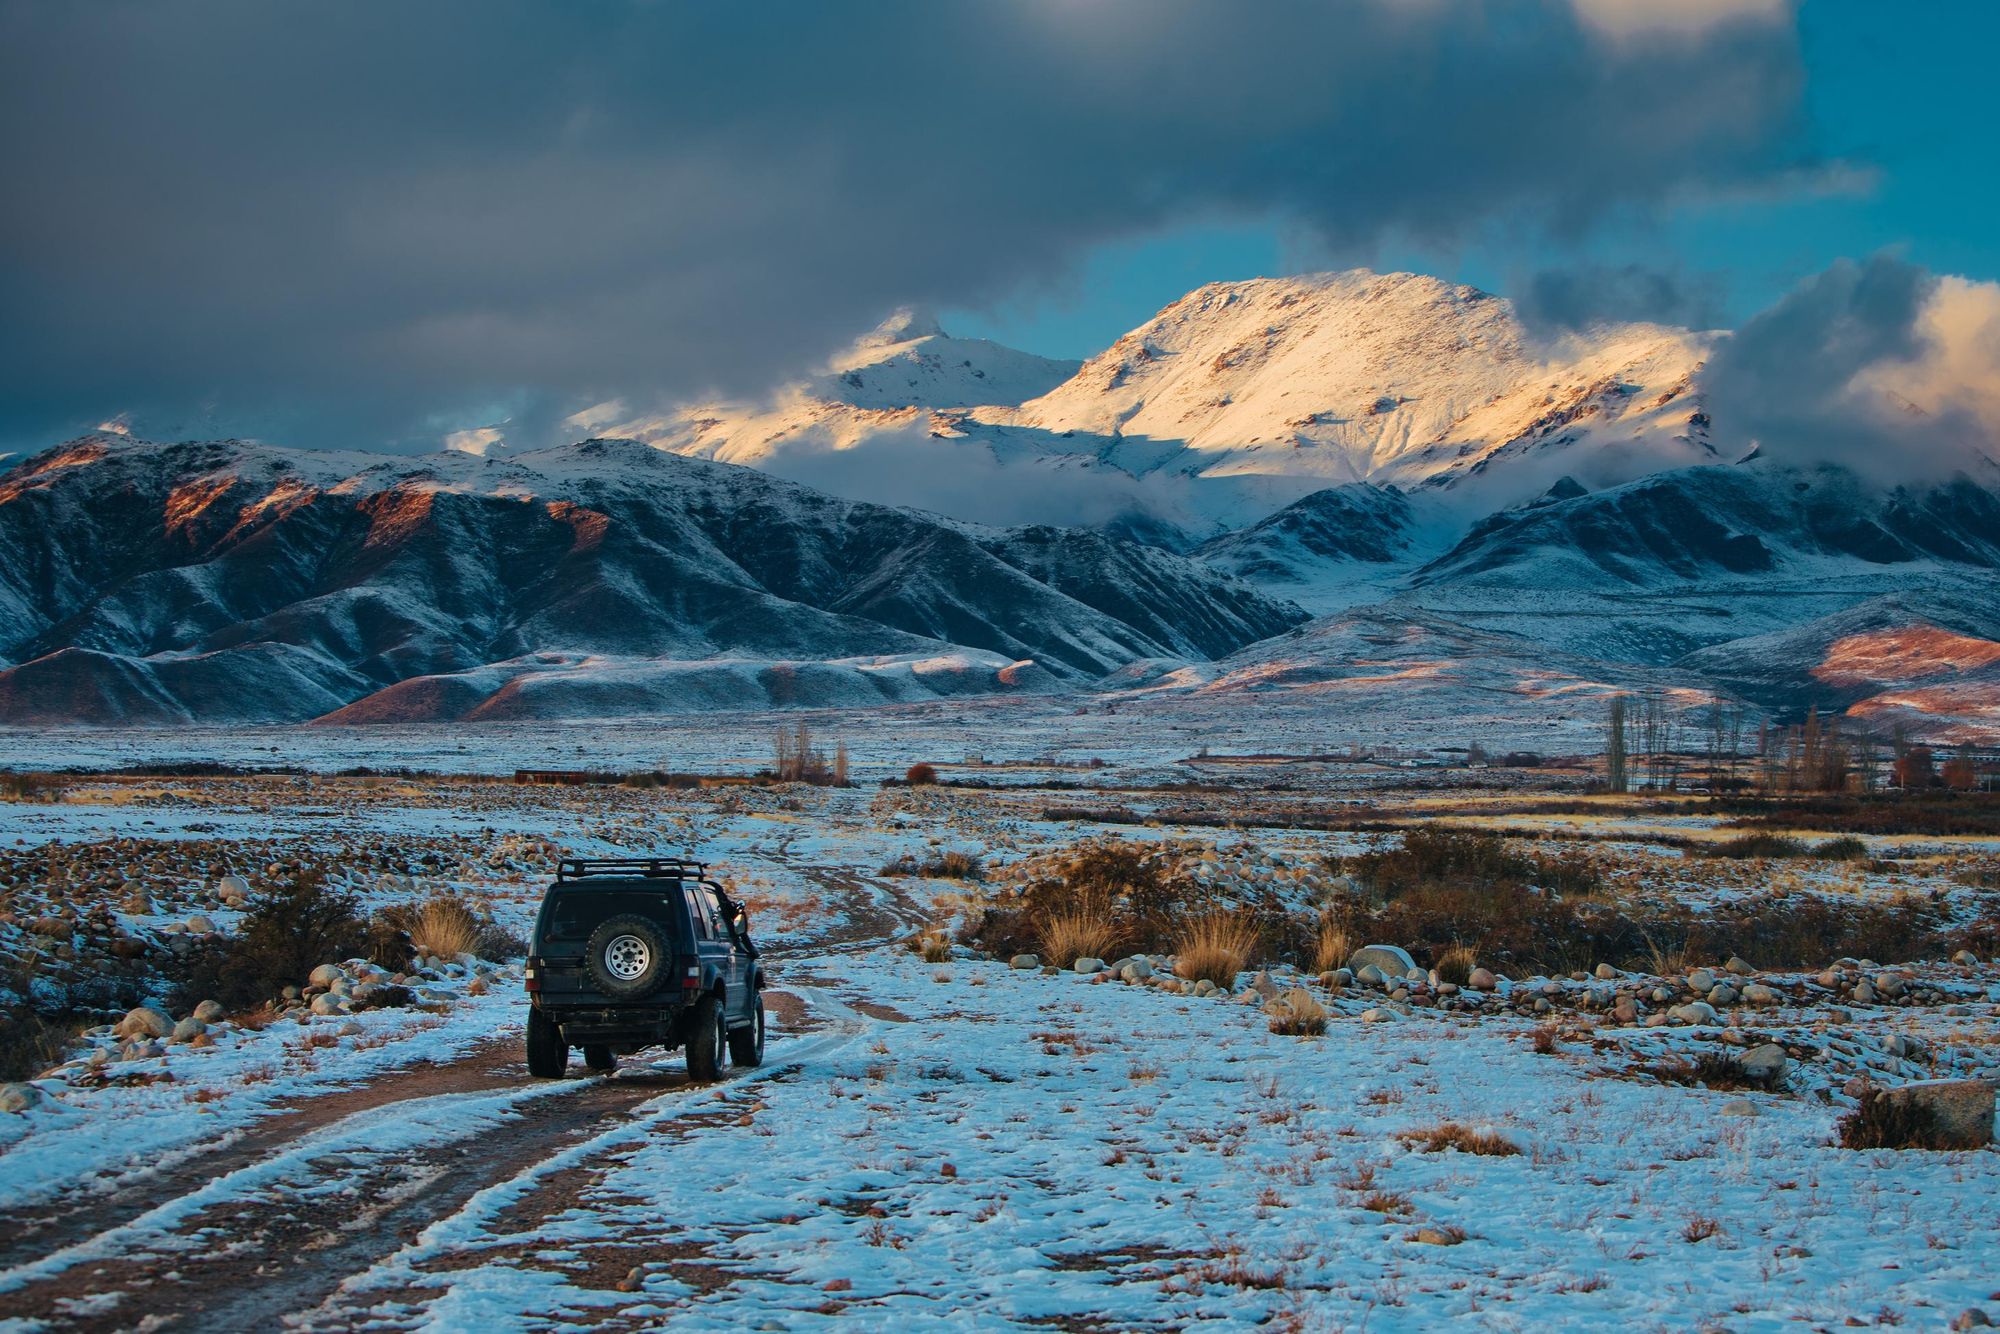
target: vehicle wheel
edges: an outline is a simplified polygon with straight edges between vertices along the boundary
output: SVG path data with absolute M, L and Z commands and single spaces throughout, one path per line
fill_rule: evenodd
M 570 1046 L 563 1040 L 558 1024 L 539 1008 L 531 1008 L 526 1031 L 526 1056 L 529 1073 L 537 1078 L 560 1078 L 566 1073 Z
M 695 1082 L 712 1082 L 719 1078 L 725 1054 L 725 1038 L 720 1004 L 713 995 L 703 997 L 697 1002 L 693 1015 L 687 1046 L 687 1068 L 690 1079 Z
M 585 1045 L 582 1050 L 586 1066 L 593 1071 L 606 1072 L 615 1070 L 617 1066 L 617 1058 L 607 1045 Z
M 671 950 L 660 927 L 648 918 L 634 914 L 621 914 L 608 918 L 593 931 L 586 946 L 586 965 L 592 981 L 601 994 L 615 1000 L 636 1000 L 652 993 L 665 981 L 671 966 Z
M 728 1044 L 731 1063 L 744 1068 L 754 1068 L 761 1065 L 765 1047 L 765 1013 L 761 995 L 753 998 L 751 1023 L 729 1032 Z

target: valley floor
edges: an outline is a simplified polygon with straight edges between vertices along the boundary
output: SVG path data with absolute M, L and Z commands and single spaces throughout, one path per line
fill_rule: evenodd
M 1850 1151 L 1833 1143 L 1852 1078 L 2000 1077 L 2000 966 L 1927 961 L 1909 970 L 1941 1003 L 1909 1008 L 1833 1002 L 1806 974 L 1764 974 L 1782 1001 L 1708 1026 L 1620 1025 L 1581 996 L 1670 978 L 1514 978 L 1485 1009 L 1420 1008 L 1356 988 L 1321 995 L 1332 1015 L 1321 1037 L 1275 1034 L 1253 990 L 1209 998 L 993 960 L 964 947 L 926 963 L 908 942 L 982 889 L 894 868 L 946 849 L 979 853 L 990 875 L 1090 836 L 1199 840 L 1226 870 L 1309 902 L 1327 863 L 1395 836 L 1324 819 L 1530 826 L 1613 869 L 1619 892 L 1711 903 L 1782 889 L 1850 904 L 1927 894 L 1969 921 L 1993 911 L 1974 888 L 2000 852 L 1992 839 L 1876 840 L 1893 870 L 1796 871 L 1686 858 L 1675 841 L 1719 837 L 1712 820 L 1677 812 L 1543 815 L 1502 787 L 1428 791 L 1391 767 L 1267 791 L 1303 771 L 1282 763 L 1207 766 L 1204 793 L 1164 794 L 1141 780 L 1186 775 L 1176 740 L 1122 753 L 1112 776 L 1045 767 L 990 774 L 995 781 L 1102 783 L 1102 790 L 528 788 L 474 781 L 227 778 L 73 783 L 59 803 L 0 803 L 8 879 L 49 847 L 142 859 L 159 881 L 148 915 L 121 911 L 125 928 L 163 940 L 197 906 L 226 932 L 236 915 L 201 898 L 197 856 L 433 855 L 415 880 L 370 872 L 351 884 L 371 904 L 442 886 L 481 896 L 505 924 L 524 929 L 555 845 L 577 854 L 687 850 L 708 858 L 748 900 L 773 973 L 773 1034 L 765 1066 L 694 1087 L 676 1055 L 627 1056 L 615 1074 L 530 1082 L 518 1048 L 524 1008 L 517 963 L 442 969 L 423 1008 L 214 1025 L 212 1044 L 94 1063 L 80 1054 L 37 1081 L 27 1110 L 0 1114 L 0 1329 L 806 1329 L 818 1327 L 1008 1329 L 1824 1328 L 1857 1323 L 1939 1329 L 1964 1308 L 2000 1305 L 2000 1250 L 1989 1226 L 2000 1152 Z M 1648 1075 L 1656 1062 L 1745 1041 L 1776 1041 L 1803 1055 L 1782 1091 L 1713 1091 Z M 1133 808 L 1152 825 L 1045 819 L 1056 804 Z M 1270 829 L 1174 822 L 1166 804 L 1265 816 Z M 265 762 L 360 763 L 354 749 L 301 751 L 297 732 Z M 980 738 L 915 734 L 884 769 Z M 489 772 L 555 755 L 564 742 L 482 756 Z M 130 757 L 144 737 L 81 738 L 81 755 Z M 766 743 L 749 731 L 713 745 L 754 763 Z M 1516 1014 L 1545 992 L 1559 1001 L 1549 1019 Z M 452 768 L 450 748 L 405 764 Z M 1315 984 L 1279 967 L 1273 985 Z

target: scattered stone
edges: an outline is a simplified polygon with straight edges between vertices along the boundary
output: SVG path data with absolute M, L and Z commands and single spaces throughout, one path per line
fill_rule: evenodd
M 1039 957 L 1032 953 L 1022 953 L 1012 957 L 1009 964 L 1011 969 L 1026 971 L 1038 969 L 1040 965 Z
M 1736 1060 L 1745 1077 L 1766 1085 L 1774 1085 L 1784 1078 L 1789 1063 L 1785 1049 L 1777 1043 L 1764 1043 L 1741 1053 Z
M 1359 1016 L 1360 1020 L 1367 1023 L 1386 1022 L 1396 1021 L 1399 1017 L 1395 1011 L 1387 1008 L 1378 1007 L 1365 1010 Z
M 25 1112 L 41 1102 L 42 1094 L 34 1085 L 25 1083 L 8 1083 L 0 1086 L 0 1112 L 18 1114 Z
M 1739 1098 L 1724 1102 L 1718 1110 L 1720 1115 L 1753 1118 L 1761 1115 L 1757 1105 L 1749 1099 Z
M 1485 967 L 1475 967 L 1469 972 L 1467 986 L 1475 990 L 1491 992 L 1497 987 L 1497 976 Z
M 186 1043 L 205 1033 L 207 1026 L 199 1019 L 189 1016 L 181 1020 L 173 1028 L 171 1037 L 174 1042 Z
M 1688 974 L 1687 983 L 1690 989 L 1699 995 L 1705 995 L 1713 989 L 1717 984 L 1714 974 L 1706 969 L 1698 969 Z
M 186 930 L 191 934 L 206 936 L 216 933 L 216 928 L 213 920 L 204 914 L 194 914 L 187 918 L 185 924 Z
M 1938 1147 L 1954 1149 L 1978 1149 L 1992 1142 L 1995 1111 L 1995 1086 L 1981 1079 L 1964 1080 L 1927 1080 L 1887 1089 L 1884 1093 L 1892 1103 L 1922 1108 L 1929 1111 Z
M 150 1006 L 141 1006 L 128 1011 L 114 1028 L 114 1035 L 121 1038 L 159 1038 L 167 1036 L 173 1030 L 173 1023 L 169 1016 Z
M 1762 983 L 1752 983 L 1745 987 L 1742 994 L 1743 1003 L 1755 1006 L 1772 1006 L 1780 1003 L 1782 997 L 1776 990 Z
M 1125 982 L 1145 982 L 1154 975 L 1152 965 L 1145 958 L 1136 958 L 1121 969 L 1119 975 Z
M 331 989 L 337 982 L 345 980 L 345 972 L 336 964 L 329 963 L 320 965 L 313 969 L 308 978 L 308 984 L 312 986 Z
M 1613 980 L 1620 976 L 1619 971 L 1607 963 L 1600 963 L 1595 967 L 1594 976 L 1600 980 Z
M 1695 1001 L 1674 1007 L 1669 1013 L 1672 1018 L 1683 1023 L 1693 1025 L 1716 1025 L 1720 1023 L 1720 1018 L 1713 1006 L 1704 1001 Z
M 1074 971 L 1079 974 L 1094 974 L 1104 970 L 1104 960 L 1092 957 L 1082 957 L 1077 959 L 1074 965 Z
M 1354 952 L 1347 961 L 1347 966 L 1359 976 L 1367 965 L 1373 965 L 1386 977 L 1407 977 L 1416 967 L 1415 961 L 1404 949 L 1391 945 L 1370 944 Z
M 1724 965 L 1726 971 L 1739 976 L 1750 976 L 1756 973 L 1757 969 L 1739 956 L 1732 955 Z
M 1970 950 L 1962 949 L 1953 954 L 1951 961 L 1955 964 L 1965 967 L 1976 967 L 1979 961 L 1977 956 Z
M 1980 1328 L 1993 1328 L 1993 1322 L 1981 1308 L 1967 1308 L 1954 1317 L 1949 1327 L 1953 1331 L 1964 1331 Z
M 220 1021 L 225 1015 L 224 1007 L 217 1001 L 211 999 L 200 1002 L 192 1012 L 193 1017 L 206 1024 L 210 1024 Z

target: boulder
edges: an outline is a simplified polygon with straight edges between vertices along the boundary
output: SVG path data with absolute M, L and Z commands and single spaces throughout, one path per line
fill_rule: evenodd
M 1607 981 L 1616 979 L 1620 975 L 1619 971 L 1607 963 L 1600 963 L 1595 967 L 1594 976 L 1598 979 Z
M 1765 1085 L 1774 1085 L 1784 1078 L 1788 1064 L 1787 1054 L 1781 1045 L 1774 1043 L 1764 1043 L 1740 1053 L 1735 1061 L 1746 1078 Z
M 1074 971 L 1080 974 L 1094 974 L 1104 970 L 1104 960 L 1092 957 L 1080 957 L 1075 961 Z
M 1012 957 L 1009 964 L 1010 968 L 1025 971 L 1038 969 L 1040 965 L 1039 957 L 1032 953 L 1022 953 Z M 315 979 L 319 975 L 315 972 Z
M 1496 988 L 1498 979 L 1494 973 L 1483 967 L 1475 967 L 1470 971 L 1466 985 L 1475 990 L 1484 991 L 1491 991 Z
M 118 1022 L 114 1028 L 114 1035 L 121 1038 L 163 1038 L 172 1031 L 173 1023 L 169 1016 L 157 1009 L 149 1006 L 140 1006 L 129 1011 Z
M 178 1043 L 186 1043 L 206 1032 L 206 1024 L 192 1015 L 183 1019 L 176 1024 L 171 1034 L 172 1040 Z
M 1347 961 L 1347 967 L 1359 974 L 1365 965 L 1372 965 L 1379 969 L 1384 976 L 1399 978 L 1407 977 L 1417 966 L 1409 954 L 1399 946 L 1371 944 L 1354 952 Z
M 21 1114 L 38 1104 L 42 1098 L 40 1091 L 34 1085 L 25 1083 L 8 1083 L 0 1086 L 0 1113 Z
M 1699 995 L 1705 995 L 1713 989 L 1717 984 L 1716 978 L 1712 972 L 1706 969 L 1697 969 L 1687 975 L 1687 984 L 1690 990 Z
M 1720 1023 L 1719 1016 L 1713 1007 L 1705 1001 L 1695 1001 L 1674 1007 L 1669 1013 L 1670 1017 L 1682 1023 L 1693 1025 L 1715 1025 Z
M 1145 982 L 1154 976 L 1150 962 L 1143 958 L 1138 958 L 1125 965 L 1119 974 L 1122 980 L 1129 982 Z
M 1749 1099 L 1740 1098 L 1727 1101 L 1718 1109 L 1720 1116 L 1757 1117 L 1760 1113 L 1756 1103 Z
M 1391 1009 L 1378 1007 L 1365 1010 L 1358 1017 L 1365 1023 L 1391 1022 L 1397 1021 L 1399 1017 L 1395 1011 Z
M 1930 1113 L 1936 1143 L 1940 1148 L 1979 1149 L 1992 1141 L 1995 1115 L 1995 1086 L 1982 1079 L 1920 1081 L 1884 1090 L 1885 1095 L 1892 1103 L 1923 1108 Z
M 319 1015 L 328 1015 L 340 1013 L 342 1004 L 341 1000 L 330 993 L 324 993 L 313 998 L 310 1007 L 312 1013 Z
M 204 914 L 194 914 L 187 918 L 185 924 L 186 930 L 191 934 L 206 936 L 216 933 L 216 928 L 213 920 Z
M 1757 971 L 1754 966 L 1750 964 L 1739 956 L 1732 955 L 1727 961 L 1724 966 L 1727 971 L 1738 976 L 1747 976 L 1752 975 Z
M 1358 983 L 1369 986 L 1381 986 L 1388 980 L 1387 976 L 1379 966 L 1371 963 L 1363 965 L 1356 970 L 1355 979 Z
M 1762 983 L 1751 983 L 1743 988 L 1742 997 L 1744 1003 L 1754 1006 L 1771 1006 L 1779 1004 L 1782 998 L 1776 990 Z
M 196 1006 L 192 1012 L 193 1017 L 208 1025 L 217 1022 L 223 1018 L 225 1013 L 224 1008 L 219 1002 L 211 999 L 203 1001 Z
M 308 984 L 315 987 L 332 988 L 336 982 L 345 980 L 345 973 L 337 964 L 327 963 L 315 967 L 309 975 Z

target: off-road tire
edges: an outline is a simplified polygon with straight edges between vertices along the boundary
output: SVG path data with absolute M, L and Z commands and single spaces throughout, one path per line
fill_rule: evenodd
M 697 1083 L 708 1083 L 719 1079 L 725 1054 L 725 1039 L 720 1002 L 712 995 L 705 995 L 697 1002 L 692 1015 L 687 1048 L 687 1069 L 690 1080 Z
M 526 1031 L 526 1058 L 528 1071 L 534 1077 L 547 1079 L 560 1078 L 566 1073 L 570 1047 L 562 1038 L 559 1027 L 544 1011 L 537 1007 L 530 1010 Z
M 585 1065 L 592 1071 L 603 1072 L 614 1071 L 617 1067 L 617 1058 L 608 1046 L 595 1044 L 582 1047 Z
M 661 926 L 647 917 L 628 913 L 609 917 L 592 932 L 586 945 L 585 961 L 592 983 L 603 996 L 616 1001 L 638 1000 L 655 992 L 668 978 L 672 964 L 671 947 Z
M 765 1012 L 761 995 L 753 997 L 751 1022 L 728 1033 L 729 1054 L 732 1064 L 744 1068 L 756 1068 L 762 1064 L 765 1044 Z

